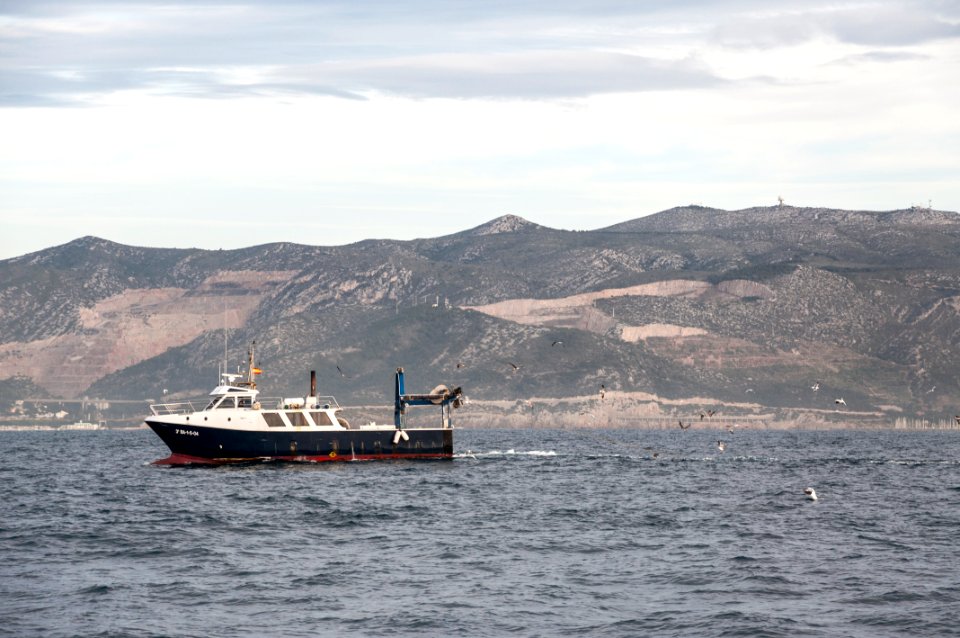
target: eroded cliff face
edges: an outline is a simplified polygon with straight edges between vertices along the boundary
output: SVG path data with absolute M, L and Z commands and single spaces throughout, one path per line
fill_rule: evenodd
M 0 343 L 0 379 L 21 376 L 29 377 L 54 395 L 66 398 L 79 397 L 96 379 L 159 355 L 171 348 L 184 345 L 208 331 L 241 328 L 266 294 L 294 275 L 295 271 L 238 271 L 214 273 L 194 288 L 129 289 L 100 301 L 89 307 L 80 307 L 71 321 L 79 327 L 73 332 L 31 341 Z

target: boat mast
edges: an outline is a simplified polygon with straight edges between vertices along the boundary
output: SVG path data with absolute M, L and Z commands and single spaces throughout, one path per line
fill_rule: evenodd
M 225 373 L 229 372 L 228 363 L 228 347 L 227 324 L 227 317 L 226 302 L 224 299 L 223 314 L 223 333 L 224 345 L 223 368 L 223 372 Z
M 256 388 L 255 375 L 255 339 L 251 344 L 250 349 L 248 349 L 248 356 L 247 379 L 246 385 L 254 389 Z

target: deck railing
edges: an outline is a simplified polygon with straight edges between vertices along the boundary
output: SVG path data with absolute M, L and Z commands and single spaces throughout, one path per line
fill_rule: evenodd
M 149 407 L 155 416 L 186 414 L 200 411 L 210 402 L 196 401 L 174 403 L 154 404 Z M 305 409 L 303 398 L 262 397 L 258 399 L 254 406 L 260 405 L 258 409 L 276 410 L 291 409 Z M 316 406 L 308 409 L 340 409 L 339 404 L 333 396 L 317 396 L 316 401 Z
M 191 402 L 181 402 L 177 403 L 155 404 L 150 406 L 151 412 L 156 416 L 180 414 L 187 414 L 198 411 L 198 408 Z

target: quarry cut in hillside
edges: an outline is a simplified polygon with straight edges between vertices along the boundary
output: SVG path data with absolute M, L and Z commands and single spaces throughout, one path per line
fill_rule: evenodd
M 728 297 L 733 298 L 749 297 L 770 298 L 774 293 L 762 284 L 744 280 L 723 281 L 717 284 L 694 280 L 676 279 L 620 288 L 614 288 L 551 299 L 514 299 L 478 306 L 465 306 L 464 308 L 502 319 L 528 325 L 570 328 L 603 334 L 617 327 L 621 338 L 629 343 L 653 337 L 684 337 L 706 335 L 707 331 L 697 327 L 660 323 L 653 323 L 636 326 L 618 324 L 617 319 L 595 307 L 595 301 L 632 296 L 702 298 Z
M 217 273 L 192 290 L 177 288 L 132 289 L 99 302 L 92 307 L 80 309 L 81 330 L 77 333 L 28 342 L 13 342 L 0 345 L 0 378 L 26 376 L 55 395 L 66 398 L 80 396 L 96 379 L 163 353 L 170 348 L 185 345 L 206 331 L 241 328 L 251 313 L 273 287 L 293 274 L 285 271 L 275 272 L 239 271 Z

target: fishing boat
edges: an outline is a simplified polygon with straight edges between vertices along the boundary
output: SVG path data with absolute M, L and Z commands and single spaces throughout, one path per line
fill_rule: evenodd
M 262 398 L 257 388 L 256 377 L 261 371 L 254 365 L 254 349 L 250 347 L 246 373 L 222 374 L 220 384 L 210 393 L 205 408 L 191 402 L 154 404 L 150 406 L 152 414 L 144 420 L 171 450 L 171 456 L 154 462 L 158 464 L 215 464 L 262 460 L 313 462 L 394 459 L 450 459 L 453 455 L 453 429 L 451 413 L 465 402 L 461 389 L 439 385 L 427 394 L 406 394 L 403 367 L 395 370 L 394 424 L 351 425 L 341 414 L 342 409 L 334 397 L 317 395 L 315 370 L 310 372 L 310 391 L 307 396 L 290 398 Z M 440 427 L 407 427 L 407 408 L 430 405 L 440 408 Z

